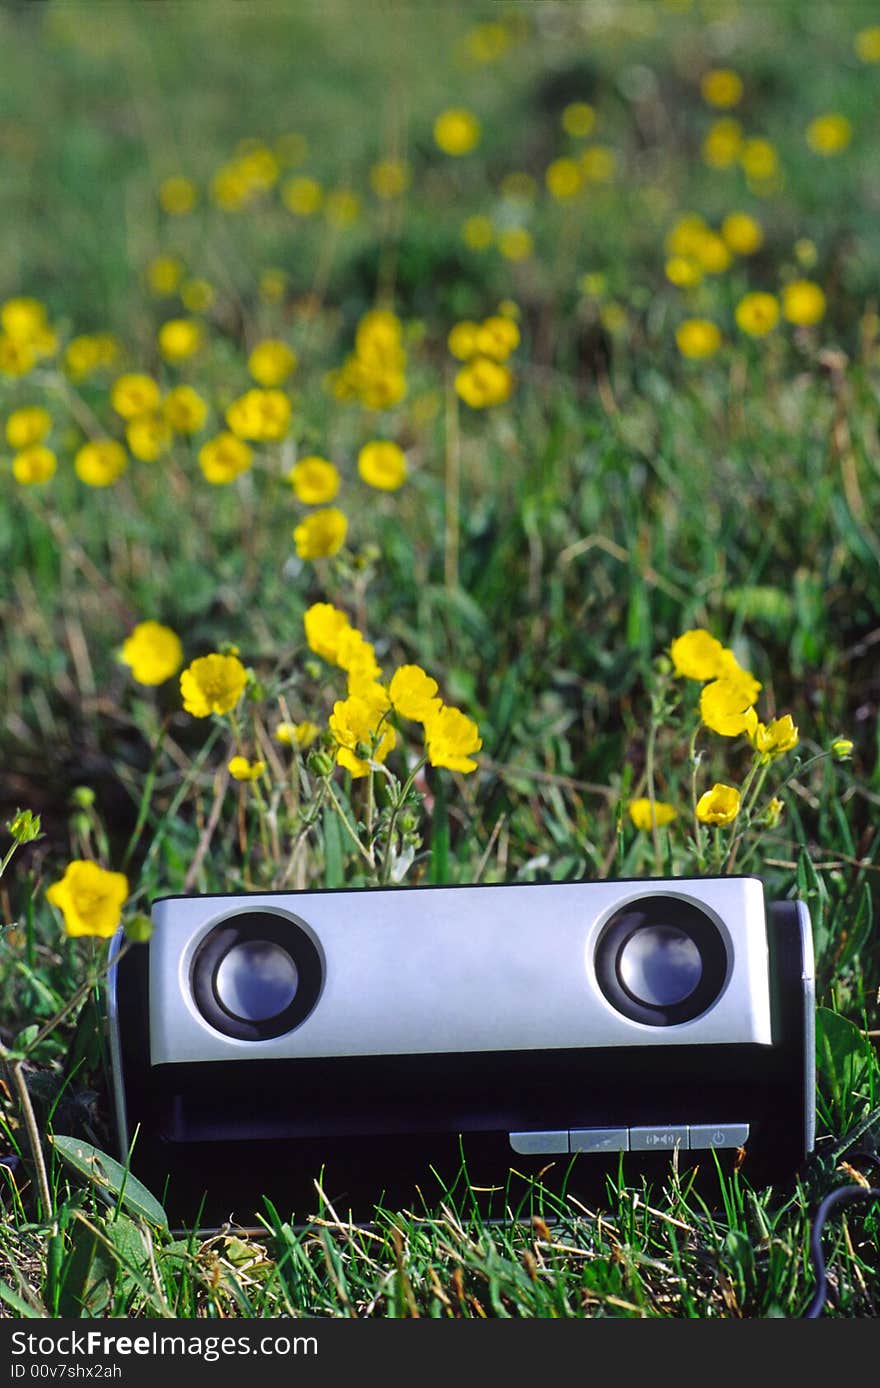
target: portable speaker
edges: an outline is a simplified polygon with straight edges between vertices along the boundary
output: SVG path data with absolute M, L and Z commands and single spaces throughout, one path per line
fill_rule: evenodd
M 753 1183 L 792 1178 L 814 1141 L 814 976 L 809 915 L 802 902 L 765 903 L 763 884 L 752 876 L 163 897 L 154 902 L 152 939 L 124 950 L 118 934 L 109 982 L 111 1048 L 119 1148 L 179 1224 L 234 1219 L 247 1225 L 269 1196 L 286 1217 L 302 1220 L 317 1207 L 316 1180 L 339 1214 L 367 1221 L 377 1205 L 433 1204 L 464 1167 L 489 1215 L 511 1209 L 537 1176 L 553 1190 L 595 1200 L 610 1169 L 662 1178 L 672 1157 L 704 1179 L 737 1163 Z

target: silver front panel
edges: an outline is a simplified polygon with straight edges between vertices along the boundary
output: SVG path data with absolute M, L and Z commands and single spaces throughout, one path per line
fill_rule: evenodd
M 691 882 L 651 881 L 374 890 L 165 899 L 156 903 L 150 953 L 150 1053 L 152 1065 L 201 1061 L 352 1056 L 651 1045 L 772 1043 L 763 883 L 756 878 L 721 878 Z M 721 996 L 700 1017 L 675 1026 L 653 1026 L 626 1019 L 611 1006 L 598 986 L 593 965 L 595 942 L 606 920 L 624 904 L 661 895 L 676 900 L 692 902 L 712 917 L 726 941 L 731 966 Z M 190 993 L 190 968 L 199 941 L 220 921 L 240 912 L 266 911 L 296 921 L 313 935 L 325 959 L 325 980 L 316 1007 L 293 1032 L 259 1041 L 242 1041 L 222 1035 L 203 1018 Z

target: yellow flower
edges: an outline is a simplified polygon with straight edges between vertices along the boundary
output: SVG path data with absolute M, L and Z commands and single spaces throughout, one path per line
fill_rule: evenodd
M 702 143 L 702 156 L 705 163 L 712 168 L 727 168 L 735 163 L 741 152 L 743 144 L 742 127 L 737 120 L 730 118 L 723 118 L 714 122 L 708 131 Z
M 851 755 L 854 745 L 853 741 L 842 737 L 838 737 L 832 741 L 830 749 L 835 759 L 842 760 L 848 759 Z
M 12 461 L 12 470 L 15 480 L 21 485 L 41 484 L 51 479 L 57 468 L 57 459 L 55 453 L 45 446 L 37 444 L 30 446 L 15 454 Z
M 777 325 L 780 310 L 777 298 L 769 293 L 757 291 L 746 295 L 738 302 L 735 312 L 735 319 L 741 330 L 753 337 L 764 337 Z
M 457 372 L 454 383 L 457 394 L 472 408 L 484 408 L 505 402 L 512 393 L 514 381 L 512 374 L 507 367 L 489 358 L 479 356 L 470 360 Z
M 126 439 L 132 455 L 142 461 L 154 462 L 166 452 L 172 440 L 172 431 L 167 419 L 157 414 L 141 415 L 130 421 L 126 430 Z
M 534 244 L 531 233 L 525 227 L 511 227 L 499 232 L 497 239 L 498 247 L 503 257 L 513 262 L 519 262 L 527 259 L 533 254 Z
M 169 362 L 174 363 L 188 359 L 201 349 L 203 342 L 203 328 L 197 321 L 187 318 L 167 320 L 160 328 L 158 336 L 158 344 L 161 355 Z
M 477 336 L 480 324 L 471 320 L 462 320 L 453 326 L 447 337 L 447 346 L 451 354 L 460 360 L 466 361 L 477 353 Z
M 695 242 L 694 253 L 700 265 L 707 273 L 718 274 L 729 268 L 732 258 L 730 250 L 722 237 L 713 231 L 707 230 L 705 234 Z
M 323 201 L 323 191 L 320 184 L 313 178 L 305 176 L 297 176 L 287 181 L 281 189 L 282 200 L 289 211 L 300 217 L 311 217 L 319 211 Z
M 808 238 L 799 238 L 795 243 L 793 248 L 795 257 L 799 264 L 807 268 L 812 268 L 817 263 L 818 257 L 818 252 L 814 242 Z
M 483 747 L 477 724 L 456 708 L 441 705 L 439 709 L 432 711 L 425 721 L 425 747 L 430 764 L 435 767 L 441 767 L 467 774 L 477 769 L 477 764 L 471 757 Z
M 340 641 L 344 633 L 351 630 L 349 619 L 345 612 L 328 603 L 315 603 L 304 612 L 304 625 L 307 644 L 311 650 L 332 664 L 336 664 Z
M 274 734 L 275 739 L 284 746 L 296 745 L 300 750 L 304 750 L 311 746 L 319 737 L 321 730 L 318 724 L 305 720 L 298 724 L 286 722 L 279 723 L 275 729 Z
M 738 789 L 722 783 L 715 783 L 712 788 L 701 796 L 696 805 L 696 816 L 703 823 L 720 826 L 727 826 L 736 818 L 740 807 L 740 793 Z
M 545 183 L 552 197 L 559 201 L 563 201 L 573 197 L 581 190 L 584 180 L 584 171 L 576 160 L 563 156 L 553 161 L 545 171 Z
M 420 666 L 412 664 L 400 666 L 395 672 L 389 686 L 389 695 L 391 703 L 395 710 L 407 719 L 422 722 L 440 711 L 441 701 L 437 696 L 438 684 Z
M 184 272 L 184 265 L 178 258 L 169 256 L 159 256 L 151 260 L 147 268 L 147 278 L 151 291 L 158 297 L 166 297 L 174 294 L 180 286 Z
M 676 331 L 676 340 L 680 353 L 688 359 L 701 360 L 711 356 L 719 350 L 722 341 L 720 331 L 715 323 L 707 319 L 693 318 L 681 323 Z
M 198 455 L 199 465 L 206 479 L 212 484 L 219 485 L 231 483 L 242 473 L 249 469 L 252 463 L 252 451 L 249 446 L 230 432 L 222 432 L 202 445 Z
M 745 141 L 740 152 L 740 164 L 749 179 L 760 182 L 772 179 L 778 168 L 778 157 L 774 146 L 764 137 L 754 137 Z
M 616 156 L 611 149 L 603 145 L 592 145 L 584 150 L 580 158 L 580 166 L 585 178 L 589 182 L 607 183 L 614 178 L 616 170 Z
M 761 683 L 748 671 L 744 670 L 739 664 L 734 652 L 726 647 L 722 652 L 718 677 L 727 683 L 736 687 L 750 705 L 755 702 L 762 687 Z
M 596 115 L 594 108 L 586 102 L 574 102 L 567 105 L 563 110 L 561 118 L 561 124 L 566 133 L 576 138 L 584 138 L 590 135 L 595 127 Z
M 464 47 L 468 57 L 477 63 L 486 64 L 496 61 L 506 52 L 512 40 L 512 34 L 503 22 L 484 22 L 474 26 L 465 37 Z
M 183 662 L 183 648 L 180 639 L 172 629 L 153 620 L 148 620 L 135 626 L 122 645 L 119 659 L 131 669 L 133 678 L 139 683 L 150 686 L 159 685 L 175 674 Z
M 785 285 L 782 291 L 782 311 L 785 318 L 797 326 L 813 326 L 822 320 L 826 310 L 826 301 L 824 292 L 819 285 L 807 280 L 796 280 Z
M 498 362 L 503 362 L 519 344 L 520 340 L 519 328 L 512 317 L 500 314 L 491 316 L 478 325 L 475 336 L 475 354 L 489 357 Z
M 704 686 L 700 698 L 700 713 L 703 724 L 721 736 L 734 737 L 744 732 L 751 733 L 757 723 L 757 716 L 748 696 L 748 691 L 738 682 L 724 678 L 719 678 Z
M 664 245 L 667 254 L 696 259 L 699 247 L 710 229 L 701 215 L 688 213 L 679 219 L 666 235 Z
M 391 159 L 385 159 L 372 166 L 369 176 L 371 185 L 376 195 L 383 200 L 390 200 L 400 197 L 406 189 L 409 183 L 409 171 L 405 163 L 399 160 Z
M 807 127 L 806 134 L 807 143 L 814 152 L 827 156 L 836 154 L 847 147 L 852 137 L 852 127 L 850 121 L 840 113 L 827 113 L 814 118 Z
M 248 370 L 260 386 L 272 387 L 281 385 L 294 370 L 297 364 L 297 355 L 284 341 L 276 339 L 266 339 L 255 346 L 248 357 Z
M 212 714 L 220 715 L 233 711 L 247 683 L 247 672 L 237 656 L 212 653 L 194 660 L 180 676 L 180 686 L 184 710 L 195 717 L 206 717 Z
M 368 775 L 370 770 L 369 761 L 383 763 L 396 744 L 396 733 L 385 717 L 386 704 L 379 696 L 382 692 L 380 686 L 375 696 L 367 690 L 363 694 L 351 695 L 345 700 L 335 702 L 328 725 L 337 745 L 336 760 L 356 779 Z
M 94 371 L 103 367 L 112 366 L 119 356 L 119 346 L 113 335 L 105 334 L 80 335 L 72 339 L 66 349 L 64 359 L 65 369 L 74 380 L 84 379 Z
M 763 231 L 756 219 L 744 212 L 733 212 L 724 218 L 721 225 L 721 235 L 730 250 L 739 255 L 750 255 L 759 249 L 763 241 Z
M 309 456 L 299 460 L 287 473 L 287 478 L 291 483 L 298 500 L 307 505 L 323 504 L 332 500 L 338 493 L 341 482 L 338 470 L 331 462 L 316 456 Z
M 24 449 L 43 442 L 52 429 L 52 419 L 47 410 L 39 406 L 30 406 L 13 411 L 8 417 L 5 429 L 7 442 L 13 449 Z
M 395 442 L 376 440 L 363 445 L 358 454 L 357 465 L 359 475 L 364 482 L 378 490 L 393 491 L 399 489 L 406 479 L 407 469 L 404 452 Z
M 356 628 L 349 628 L 340 634 L 334 663 L 347 672 L 349 693 L 358 692 L 357 687 L 366 682 L 371 684 L 377 681 L 382 672 L 376 660 L 374 648 Z
M 113 384 L 110 397 L 113 409 L 123 418 L 129 420 L 156 410 L 160 402 L 160 386 L 151 376 L 141 373 L 129 373 L 118 378 Z
M 282 439 L 288 430 L 291 416 L 290 400 L 284 392 L 278 389 L 266 389 L 254 387 L 233 402 L 226 410 L 226 421 L 235 435 L 242 439 L 261 441 Z
M 759 721 L 749 734 L 752 745 L 761 756 L 761 760 L 767 762 L 793 749 L 798 745 L 799 737 L 798 730 L 789 714 L 772 720 L 767 726 Z
M 129 884 L 125 874 L 105 870 L 95 863 L 85 860 L 75 860 L 68 864 L 63 877 L 47 889 L 47 901 L 63 913 L 65 931 L 70 936 L 94 935 L 103 938 L 109 938 L 115 933 L 120 921 L 122 908 L 128 896 Z
M 347 534 L 348 522 L 344 514 L 337 507 L 329 507 L 310 513 L 292 532 L 298 556 L 305 561 L 334 556 L 342 548 Z
M 194 434 L 200 431 L 206 421 L 208 410 L 207 403 L 193 387 L 184 384 L 173 388 L 166 397 L 162 406 L 166 420 L 175 432 L 188 435 Z
M 16 342 L 31 343 L 40 340 L 48 328 L 46 307 L 36 299 L 22 296 L 5 301 L 0 310 L 0 323 L 5 334 Z
M 696 286 L 702 281 L 704 272 L 701 266 L 694 260 L 681 256 L 672 256 L 665 263 L 665 273 L 670 282 L 680 288 L 688 288 Z
M 111 485 L 126 471 L 128 460 L 124 447 L 115 440 L 107 439 L 89 441 L 79 449 L 74 458 L 74 469 L 79 479 L 87 485 L 98 487 Z
M 467 218 L 462 226 L 461 233 L 466 245 L 475 250 L 483 250 L 491 246 L 494 238 L 494 227 L 490 218 L 480 213 Z
M 214 288 L 209 281 L 202 278 L 195 278 L 185 282 L 180 288 L 180 297 L 184 307 L 192 313 L 205 313 L 213 306 L 216 296 Z
M 468 154 L 475 148 L 479 140 L 481 131 L 479 122 L 472 112 L 464 108 L 450 108 L 439 114 L 435 121 L 433 129 L 434 139 L 439 148 L 446 154 L 456 157 Z
M 195 184 L 187 177 L 180 175 L 175 175 L 164 179 L 160 185 L 158 194 L 161 207 L 168 214 L 173 216 L 186 215 L 194 209 L 198 200 L 198 193 Z
M 675 639 L 671 644 L 669 653 L 677 676 L 703 681 L 716 678 L 721 674 L 723 649 L 722 643 L 701 627 L 687 631 Z
M 245 757 L 240 755 L 232 758 L 228 764 L 228 769 L 232 778 L 240 782 L 251 782 L 256 780 L 264 774 L 266 767 L 265 762 L 258 760 L 251 762 Z
M 629 803 L 628 809 L 631 820 L 637 829 L 647 832 L 651 830 L 653 826 L 662 827 L 673 821 L 677 815 L 675 807 L 669 804 L 655 799 L 652 813 L 651 800 L 647 798 L 636 798 Z
M 701 79 L 700 87 L 703 98 L 708 104 L 718 108 L 730 108 L 739 104 L 743 93 L 743 83 L 739 75 L 731 69 L 720 68 L 707 71 Z
M 855 36 L 853 43 L 855 53 L 864 63 L 880 63 L 880 24 L 860 30 Z

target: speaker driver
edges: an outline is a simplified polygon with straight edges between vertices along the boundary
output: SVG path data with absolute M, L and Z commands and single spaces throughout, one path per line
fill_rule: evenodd
M 654 1026 L 670 1026 L 693 1020 L 711 1007 L 723 991 L 728 975 L 728 952 L 722 933 L 712 918 L 695 904 L 670 896 L 652 896 L 629 903 L 611 916 L 601 931 L 597 944 L 594 961 L 597 980 L 607 1000 L 626 1018 Z
M 190 980 L 193 999 L 205 1020 L 215 1029 L 234 1039 L 258 1041 L 285 1034 L 301 1024 L 314 1008 L 323 985 L 323 963 L 316 943 L 296 921 L 272 912 L 243 912 L 219 922 L 204 936 L 193 957 Z

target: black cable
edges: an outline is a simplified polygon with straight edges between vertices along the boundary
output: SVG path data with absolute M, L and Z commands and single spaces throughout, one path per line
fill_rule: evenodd
M 816 1277 L 816 1291 L 800 1318 L 819 1318 L 827 1299 L 828 1285 L 822 1241 L 823 1227 L 830 1213 L 838 1205 L 867 1200 L 880 1200 L 880 1187 L 843 1186 L 834 1190 L 824 1197 L 814 1213 L 810 1237 L 810 1255 Z M 880 1158 L 874 1153 L 854 1153 L 854 1160 L 866 1161 L 880 1167 Z

